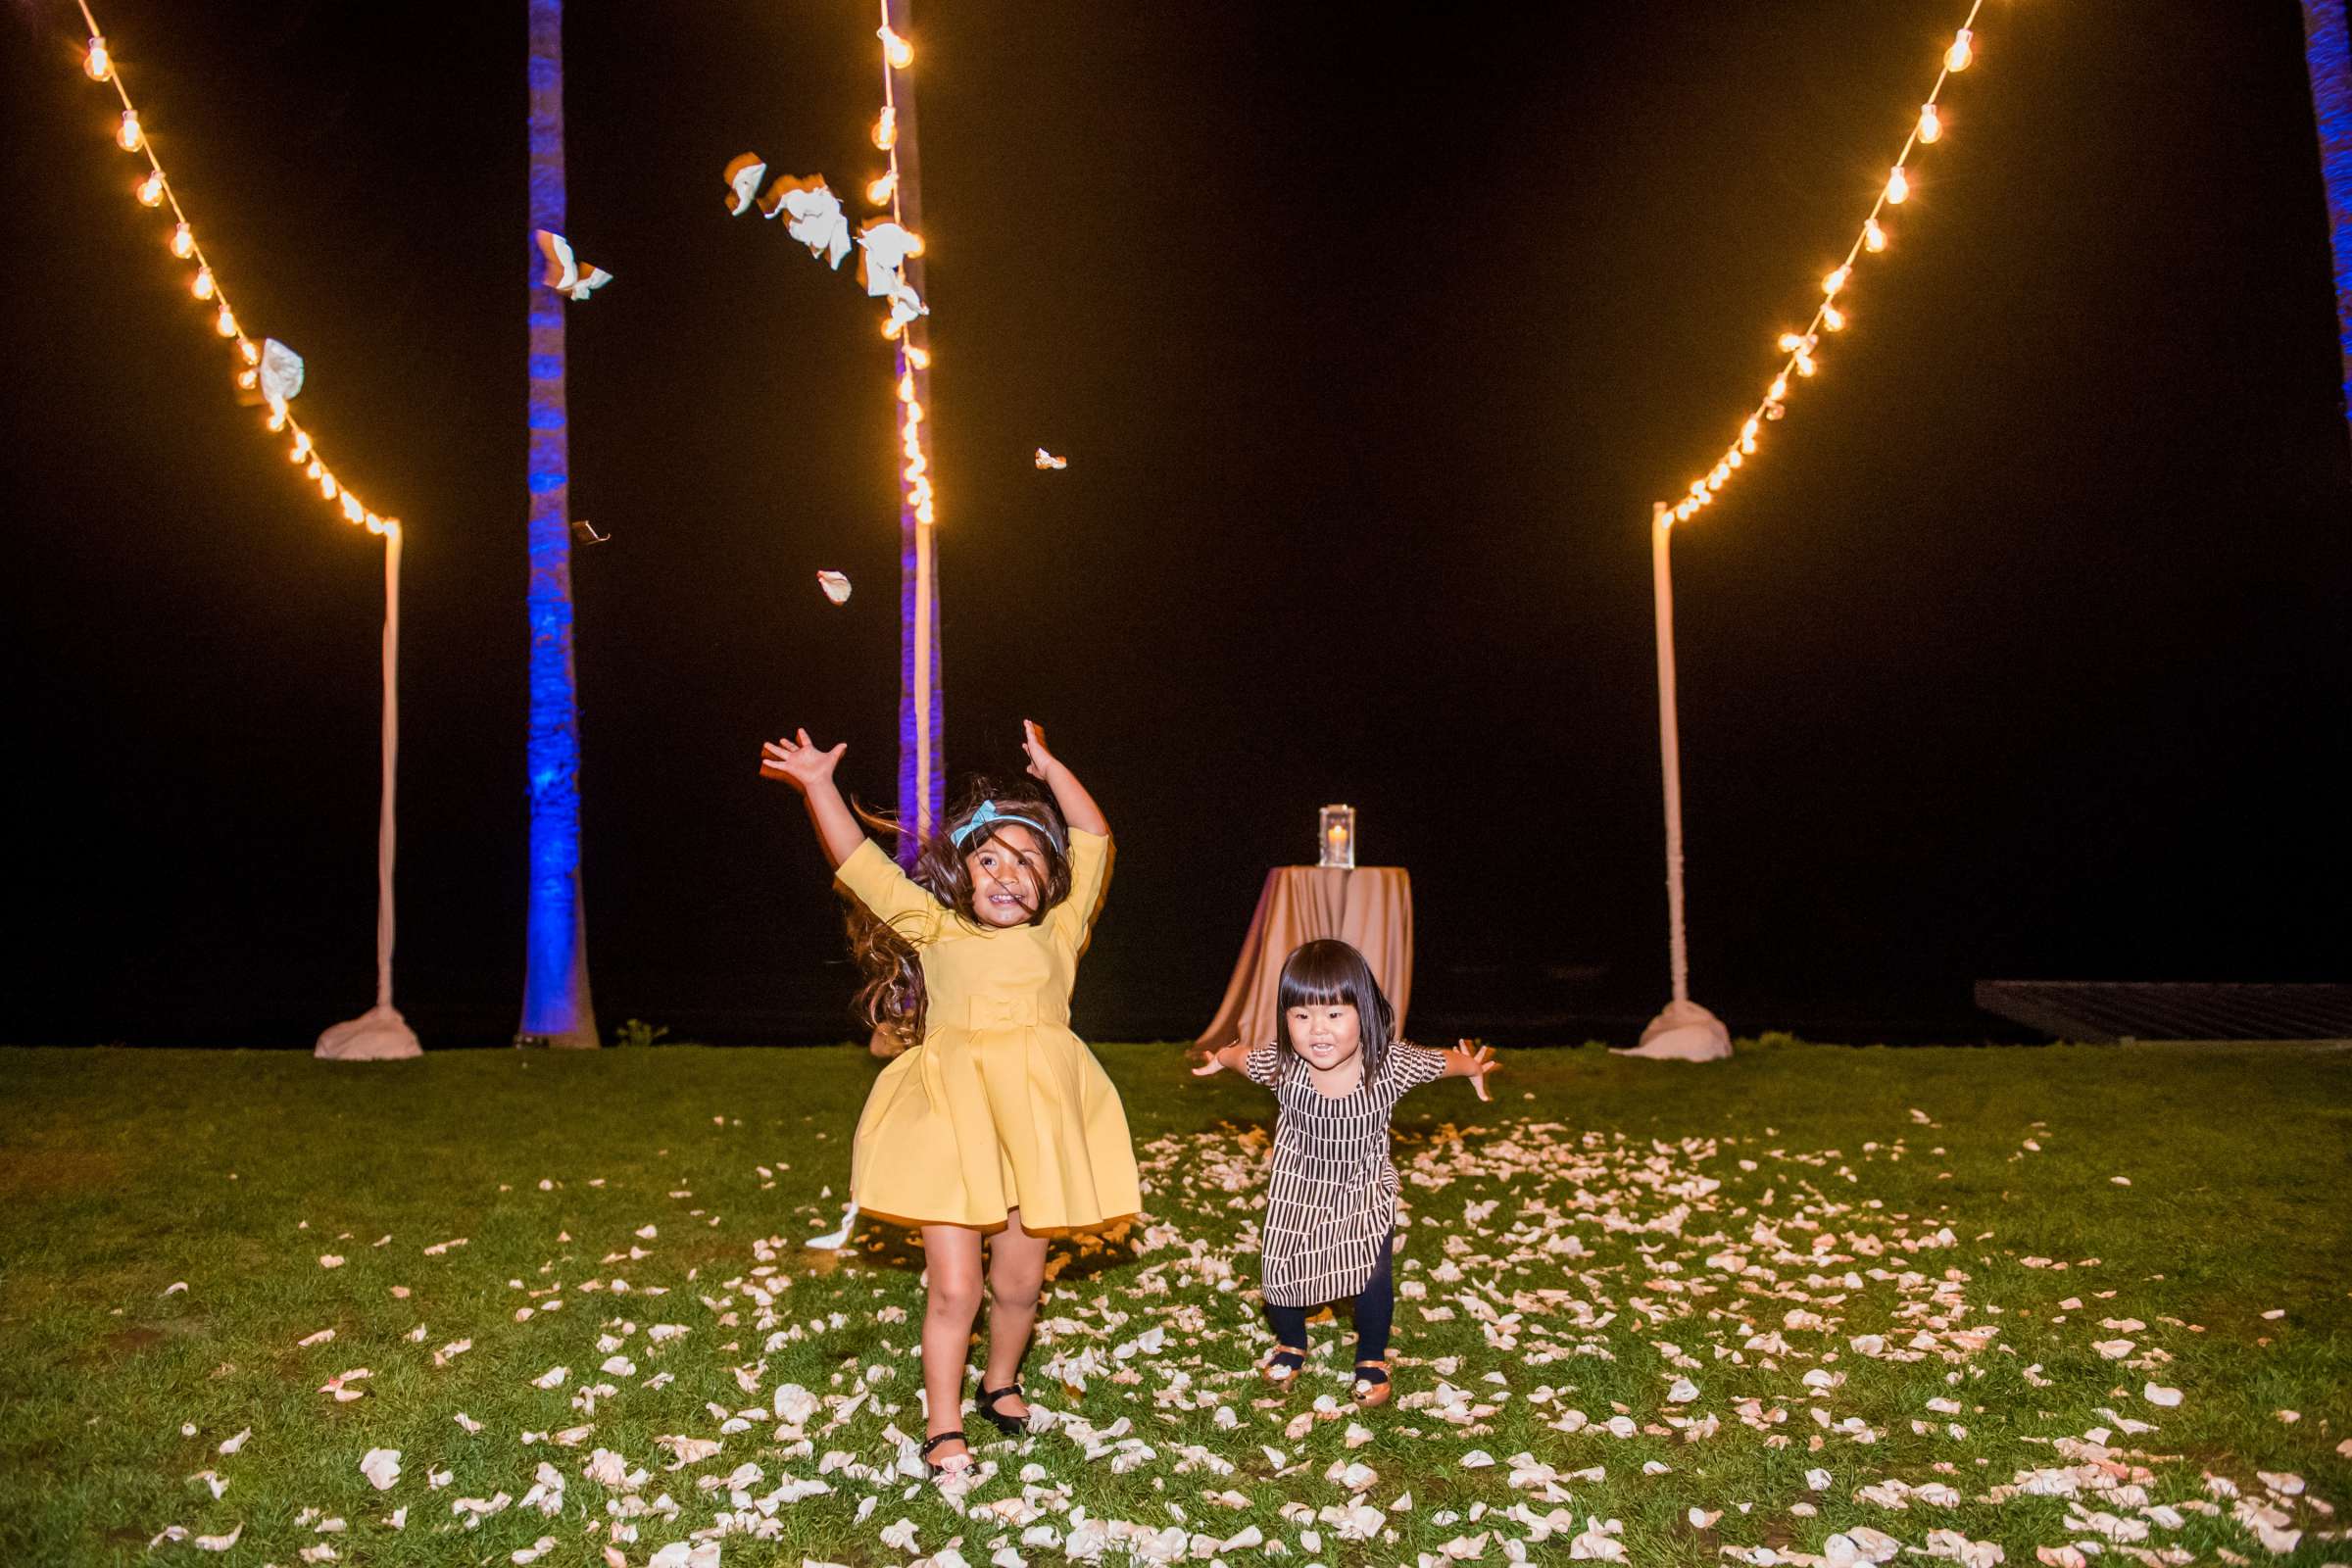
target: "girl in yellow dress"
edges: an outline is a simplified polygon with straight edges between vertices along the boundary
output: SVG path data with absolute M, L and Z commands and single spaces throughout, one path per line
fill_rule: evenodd
M 1016 1377 L 1040 1301 L 1049 1234 L 1101 1227 L 1141 1209 L 1139 1182 L 1123 1106 L 1104 1070 L 1067 1026 L 1071 987 L 1109 875 L 1110 829 L 1089 793 L 1048 749 L 1040 727 L 1023 723 L 1028 769 L 1052 794 L 979 800 L 954 813 L 942 834 L 924 842 L 911 879 L 866 834 L 833 779 L 846 744 L 819 750 L 805 731 L 763 747 L 762 774 L 799 788 L 836 878 L 920 960 L 922 1041 L 890 1062 L 871 1090 L 856 1134 L 851 1196 L 860 1210 L 921 1229 L 929 1283 L 921 1342 L 929 1428 L 922 1454 L 936 1476 L 971 1463 L 960 1423 L 968 1346 L 982 1292 L 982 1239 L 988 1237 L 989 1342 L 978 1409 L 1007 1435 L 1024 1431 L 1029 1413 Z

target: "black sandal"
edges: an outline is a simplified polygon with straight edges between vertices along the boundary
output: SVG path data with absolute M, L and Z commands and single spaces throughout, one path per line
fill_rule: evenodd
M 919 1446 L 918 1454 L 926 1465 L 931 1477 L 938 1478 L 969 1468 L 972 1462 L 968 1442 L 963 1431 L 956 1430 L 934 1435 Z M 934 1448 L 949 1441 L 966 1442 L 965 1454 L 950 1456 L 949 1461 L 935 1463 L 928 1458 Z M 956 1459 L 961 1459 L 964 1463 L 955 1464 Z
M 980 1413 L 1000 1430 L 1008 1436 L 1017 1437 L 1026 1435 L 1029 1429 L 1027 1413 L 1015 1417 L 995 1409 L 996 1402 L 1006 1396 L 1019 1396 L 1026 1400 L 1021 1385 L 1017 1381 L 1000 1389 L 990 1390 L 984 1387 L 980 1390 L 977 1402 Z

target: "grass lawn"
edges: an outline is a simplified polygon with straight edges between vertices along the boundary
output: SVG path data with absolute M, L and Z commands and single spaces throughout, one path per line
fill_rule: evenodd
M 294 1054 L 0 1051 L 0 1563 L 748 1565 L 1220 1560 L 1230 1565 L 1623 1560 L 1636 1563 L 1963 1561 L 2352 1563 L 2352 1049 L 2263 1047 L 1842 1050 L 1773 1039 L 1707 1067 L 1625 1060 L 1592 1048 L 1509 1054 L 1492 1106 L 1455 1081 L 1415 1092 L 1396 1121 L 1404 1196 L 1395 1406 L 1349 1408 L 1344 1324 L 1319 1323 L 1310 1377 L 1280 1399 L 1259 1386 L 1253 1229 L 1272 1101 L 1239 1078 L 1189 1079 L 1173 1047 L 1102 1047 L 1133 1119 L 1150 1211 L 1116 1242 L 1061 1249 L 1028 1371 L 1041 1431 L 981 1446 L 981 1479 L 957 1495 L 918 1481 L 920 1250 L 877 1227 L 841 1255 L 797 1245 L 838 1219 L 856 1114 L 876 1066 L 858 1051 L 456 1053 L 399 1065 L 327 1065 Z M 371 1449 L 397 1450 L 398 1477 L 380 1491 L 361 1469 Z

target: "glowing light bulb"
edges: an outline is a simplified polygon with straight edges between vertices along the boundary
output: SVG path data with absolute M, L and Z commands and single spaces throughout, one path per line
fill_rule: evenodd
M 894 318 L 886 318 L 881 326 L 882 335 L 888 340 L 897 340 L 901 334 L 903 324 Z
M 1942 125 L 1936 105 L 1931 102 L 1922 106 L 1916 133 L 1918 140 L 1925 145 L 1936 142 L 1942 134 Z
M 215 280 L 209 267 L 200 267 L 191 283 L 191 291 L 197 300 L 209 300 L 214 297 L 216 290 Z
M 125 109 L 122 113 L 116 139 L 122 150 L 134 152 L 139 150 L 143 143 L 143 131 L 135 110 Z
M 287 413 L 282 404 L 273 404 L 266 420 L 266 428 L 272 433 L 282 432 L 289 422 Z
M 1822 288 L 1825 296 L 1834 297 L 1844 285 L 1850 276 L 1850 266 L 1841 265 L 1824 277 Z
M 913 55 L 911 45 L 886 24 L 877 29 L 877 36 L 881 39 L 887 64 L 894 70 L 905 70 L 910 65 Z
M 925 254 L 926 246 L 924 239 L 920 234 L 909 232 L 906 253 L 909 257 L 919 257 Z
M 1847 321 L 1844 314 L 1835 306 L 1825 304 L 1823 312 L 1823 323 L 1828 330 L 1835 331 L 1842 330 Z
M 331 472 L 323 472 L 320 476 L 318 482 L 322 498 L 328 500 L 334 500 L 338 494 L 338 485 Z
M 909 345 L 906 351 L 907 363 L 916 369 L 927 368 L 931 363 L 931 358 L 927 350 L 917 346 Z
M 342 492 L 342 511 L 346 520 L 356 524 L 362 521 L 367 514 L 365 507 L 349 492 Z
M 288 454 L 290 464 L 301 465 L 307 460 L 310 450 L 310 441 L 307 432 L 298 432 L 295 440 Z
M 1799 375 L 1809 377 L 1817 372 L 1817 365 L 1809 354 L 1799 353 L 1794 360 Z
M 216 318 L 215 328 L 218 334 L 224 338 L 234 338 L 237 334 L 237 323 L 228 306 L 223 302 Z
M 1778 340 L 1778 347 L 1785 353 L 1792 353 L 1804 346 L 1803 336 L 1794 332 L 1784 332 Z
M 365 516 L 365 525 L 370 534 L 381 536 L 387 532 L 387 527 L 384 519 L 371 512 L 368 512 Z
M 101 82 L 106 81 L 112 74 L 112 60 L 103 37 L 94 35 L 89 38 L 83 69 L 91 80 Z
M 1727 467 L 1733 469 L 1737 469 L 1744 464 L 1744 457 L 1740 449 L 1736 449 L 1729 453 L 1724 461 Z
M 888 151 L 894 147 L 897 135 L 897 127 L 895 107 L 885 106 L 880 112 L 872 131 L 872 142 L 877 149 Z
M 314 481 L 320 479 L 325 473 L 323 465 L 314 457 L 309 460 L 305 472 L 308 478 Z
M 1864 243 L 1867 250 L 1874 253 L 1882 252 L 1886 248 L 1887 242 L 1886 232 L 1875 218 L 1866 220 L 1864 228 Z
M 1757 452 L 1757 441 L 1752 435 L 1741 440 L 1740 449 L 1741 453 L 1752 456 Z
M 1719 488 L 1728 481 L 1730 473 L 1730 466 L 1728 462 L 1720 462 L 1710 474 L 1710 485 Z
M 912 403 L 916 397 L 912 374 L 908 371 L 902 374 L 898 386 L 898 396 L 904 402 Z
M 249 368 L 240 371 L 236 377 L 236 384 L 240 390 L 251 391 L 258 386 L 258 370 Z
M 1943 57 L 1946 71 L 1956 73 L 1965 71 L 1973 61 L 1973 35 L 1970 29 L 1964 27 L 1957 30 L 1953 41 Z
M 1776 377 L 1768 388 L 1767 395 L 1768 401 L 1776 403 L 1787 397 L 1788 385 L 1786 374 Z
M 886 206 L 890 204 L 896 191 L 896 174 L 894 170 L 885 173 L 868 183 L 864 191 L 868 202 L 877 206 Z
M 177 258 L 186 259 L 194 255 L 195 245 L 191 224 L 183 220 L 176 223 L 170 244 L 172 254 Z
M 1743 424 L 1741 428 L 1740 437 L 1743 444 L 1753 441 L 1758 432 L 1758 420 L 1752 416 Z
M 165 181 L 160 170 L 151 170 L 150 173 L 137 187 L 135 193 L 138 201 L 144 206 L 152 208 L 161 205 L 165 194 Z
M 1905 170 L 1899 165 L 1893 168 L 1885 190 L 1885 201 L 1890 205 L 1899 205 L 1906 201 L 1911 191 Z
M 261 359 L 261 347 L 249 339 L 241 339 L 239 345 L 241 357 L 248 366 L 258 366 Z

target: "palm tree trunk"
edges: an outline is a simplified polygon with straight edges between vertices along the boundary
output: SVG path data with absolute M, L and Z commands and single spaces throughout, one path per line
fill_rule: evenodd
M 937 560 L 931 505 L 917 506 L 909 485 L 901 484 L 903 643 L 898 821 L 912 830 L 899 839 L 900 858 L 910 866 L 921 836 L 936 830 L 944 808 L 944 716 Z M 886 89 L 899 127 L 891 164 L 896 174 L 895 215 L 907 229 L 920 233 L 921 214 L 914 99 L 909 73 L 893 70 L 885 61 Z M 930 472 L 932 453 L 926 319 L 919 318 L 906 328 L 893 350 L 893 385 L 912 387 L 912 407 L 920 411 L 909 438 Z M 910 31 L 910 0 L 881 0 L 883 22 L 903 37 Z M 904 275 L 919 294 L 924 291 L 923 262 L 916 256 L 906 259 Z M 903 397 L 899 404 L 904 453 L 908 404 Z
M 542 261 L 534 237 L 526 230 L 522 250 L 528 254 L 528 579 L 526 605 L 529 633 L 526 772 L 529 826 L 524 1001 L 517 1042 L 592 1049 L 599 1043 L 589 989 L 580 872 L 579 739 L 573 655 L 564 297 L 540 283 Z M 566 201 L 563 116 L 562 0 L 528 0 L 529 228 L 564 232 Z
M 2346 416 L 2352 421 L 2352 25 L 2348 25 L 2346 0 L 2303 0 L 2307 65 L 2316 120 L 2331 247 Z

